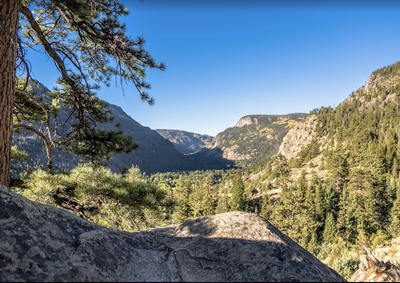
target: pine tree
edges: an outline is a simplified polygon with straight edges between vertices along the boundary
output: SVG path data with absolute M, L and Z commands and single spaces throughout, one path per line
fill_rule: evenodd
M 348 158 L 344 155 L 343 150 L 341 143 L 339 143 L 336 148 L 331 160 L 330 161 L 330 166 L 332 170 L 333 176 L 335 180 L 336 184 L 336 190 L 339 194 L 340 193 L 343 187 L 349 172 L 349 167 L 347 159 Z
M 190 196 L 192 192 L 192 189 L 190 184 L 189 181 L 184 181 L 183 183 L 179 184 L 179 187 L 177 187 L 175 193 L 177 200 L 177 204 L 175 208 L 173 216 L 173 221 L 174 219 L 175 223 L 180 223 L 190 218 L 191 217 L 193 212 L 190 203 Z M 182 183 L 182 179 L 181 177 L 181 181 Z
M 319 222 L 323 222 L 325 218 L 325 209 L 324 204 L 323 191 L 321 185 L 322 184 L 317 184 L 315 188 L 315 201 L 314 199 L 315 206 L 315 210 L 316 220 Z
M 299 202 L 294 195 L 296 188 L 292 185 L 293 186 L 288 186 L 285 184 L 282 188 L 278 205 L 274 209 L 272 213 L 271 219 L 271 223 L 290 236 L 292 231 L 295 219 L 295 215 L 299 204 Z
M 340 237 L 339 237 L 335 240 L 336 244 L 333 246 L 329 259 L 329 263 L 327 264 L 331 267 L 335 259 L 339 258 L 343 254 L 346 249 L 346 242 Z
M 324 231 L 323 232 L 323 239 L 324 243 L 334 243 L 334 241 L 336 237 L 337 230 L 336 229 L 336 224 L 332 213 L 330 212 L 329 212 L 326 218 Z
M 202 203 L 203 211 L 202 215 L 213 215 L 214 213 L 214 200 L 211 194 L 209 186 L 206 183 L 206 186 L 202 189 L 204 190 L 204 194 Z
M 315 254 L 316 249 L 318 244 L 317 242 L 317 238 L 314 232 L 313 234 L 312 232 L 311 237 L 311 238 L 307 246 L 307 249 L 310 253 Z
M 223 188 L 221 192 L 218 196 L 218 201 L 217 206 L 215 212 L 217 214 L 224 213 L 229 211 L 229 198 L 227 190 L 227 188 Z
M 16 128 L 30 130 L 21 117 L 13 116 L 14 109 L 24 112 L 26 100 L 30 100 L 30 104 L 36 104 L 36 111 L 42 111 L 42 117 L 48 118 L 51 104 L 48 99 L 41 101 L 30 93 L 27 88 L 33 70 L 25 58 L 26 50 L 44 49 L 46 53 L 54 62 L 62 77 L 58 81 L 59 86 L 52 95 L 52 98 L 57 97 L 68 110 L 74 121 L 70 124 L 69 134 L 56 139 L 60 146 L 84 157 L 95 165 L 102 164 L 104 159 L 110 158 L 112 152 L 130 152 L 138 146 L 129 137 L 123 136 L 122 131 L 99 130 L 98 124 L 112 121 L 105 104 L 96 97 L 95 91 L 99 89 L 99 82 L 108 86 L 115 75 L 122 82 L 129 82 L 135 85 L 142 99 L 153 105 L 154 101 L 145 90 L 151 87 L 144 79 L 146 69 L 151 68 L 165 69 L 164 64 L 157 64 L 151 56 L 144 48 L 143 38 L 133 39 L 126 35 L 126 26 L 120 23 L 120 17 L 128 14 L 128 10 L 116 0 L 112 1 L 101 0 L 95 1 L 70 0 L 54 1 L 47 0 L 39 1 L 4 0 L 0 8 L 1 27 L 0 32 L 0 51 L 3 55 L 0 61 L 0 102 L 3 107 L 0 116 L 0 149 L 2 161 L 0 167 L 0 183 L 8 187 L 10 183 L 10 168 L 11 146 L 14 118 L 18 119 Z M 17 76 L 26 82 L 17 90 L 15 82 Z M 52 137 L 57 137 L 60 133 L 52 131 Z M 34 8 L 36 17 L 31 13 Z
M 348 191 L 346 187 L 342 191 L 339 202 L 339 211 L 337 219 L 337 228 L 339 236 L 346 240 L 346 241 L 354 244 L 358 234 L 359 223 L 361 216 L 363 210 L 360 203 L 360 199 L 361 197 L 357 194 Z
M 397 197 L 393 204 L 390 214 L 391 219 L 390 230 L 393 237 L 397 237 L 400 236 L 400 187 L 398 184 L 397 189 Z
M 397 179 L 398 177 L 398 164 L 397 159 L 398 158 L 394 157 L 392 163 L 392 175 L 394 179 Z
M 197 217 L 201 215 L 202 214 L 203 206 L 203 201 L 202 203 L 203 197 L 203 192 L 197 180 L 196 181 L 192 183 L 192 187 L 191 192 L 189 199 L 189 206 L 191 207 L 192 215 L 193 217 Z
M 245 187 L 242 178 L 242 173 L 238 172 L 235 177 L 233 183 L 232 191 L 232 195 L 229 202 L 230 211 L 245 211 L 247 202 L 246 200 L 245 193 Z
M 20 1 L 10 0 L 2 1 L 0 8 L 0 17 L 1 21 L 0 34 L 0 54 L 2 54 L 0 61 L 0 104 L 2 107 L 2 111 L 0 111 L 0 136 L 2 137 L 0 140 L 0 158 L 3 162 L 0 162 L 0 184 L 2 184 L 9 188 L 11 179 L 10 175 L 11 155 L 11 149 L 13 125 L 13 113 L 15 98 L 14 96 L 16 85 L 15 86 L 17 52 L 18 48 L 18 29 L 19 13 L 21 4 Z
M 336 210 L 337 202 L 337 196 L 334 189 L 331 186 L 327 185 L 326 184 L 324 191 L 323 196 L 324 194 L 323 202 L 325 209 L 326 212 L 332 212 Z
M 305 171 L 303 171 L 301 175 L 295 183 L 288 187 L 284 185 L 281 192 L 279 203 L 273 211 L 271 218 L 271 222 L 284 232 L 291 238 L 306 248 L 312 232 L 305 224 L 310 224 L 311 222 L 306 214 L 307 208 L 304 203 L 306 194 L 307 186 L 305 175 Z M 302 237 L 306 234 L 306 238 Z M 314 225 L 312 228 L 315 229 Z
M 284 182 L 285 177 L 288 175 L 290 170 L 287 162 L 287 158 L 283 155 L 280 153 L 278 153 L 274 158 L 273 163 L 274 169 L 272 175 L 273 173 L 273 177 L 279 177 L 280 183 L 283 184 Z
M 268 194 L 266 193 L 264 193 L 262 197 L 261 209 L 260 216 L 268 220 L 269 219 L 271 214 L 272 214 L 272 202 Z

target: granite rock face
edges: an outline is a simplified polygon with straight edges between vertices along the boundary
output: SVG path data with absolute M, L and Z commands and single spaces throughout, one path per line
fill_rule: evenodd
M 296 157 L 299 152 L 310 143 L 312 142 L 313 138 L 315 138 L 316 134 L 315 130 L 317 117 L 316 115 L 309 115 L 304 122 L 299 123 L 291 129 L 283 139 L 283 141 L 280 145 L 279 150 L 280 153 L 285 156 L 288 160 L 292 158 Z
M 345 281 L 342 277 L 299 246 L 264 219 L 253 214 L 238 212 L 226 213 L 187 221 L 178 226 L 172 226 L 135 233 L 129 233 L 107 229 L 82 219 L 64 210 L 32 202 L 0 185 L 0 281 L 326 281 Z

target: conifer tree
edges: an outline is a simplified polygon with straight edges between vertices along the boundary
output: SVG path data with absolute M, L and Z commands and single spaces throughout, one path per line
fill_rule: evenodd
M 297 183 L 290 186 L 283 185 L 281 193 L 279 203 L 273 211 L 271 218 L 271 222 L 284 232 L 291 238 L 302 245 L 304 248 L 308 244 L 310 233 L 310 229 L 306 230 L 304 225 L 308 222 L 306 215 L 304 214 L 305 210 L 305 196 L 307 187 L 305 175 L 305 171 L 303 171 L 301 175 L 296 182 Z M 308 237 L 304 239 L 303 234 Z
M 262 197 L 261 209 L 260 216 L 268 220 L 272 212 L 272 203 L 271 199 L 267 193 L 264 193 Z
M 400 236 L 400 186 L 397 186 L 397 197 L 393 204 L 391 211 L 391 221 L 390 230 L 393 237 L 395 237 Z
M 324 243 L 334 243 L 337 231 L 336 230 L 336 226 L 334 218 L 332 213 L 330 212 L 329 212 L 326 218 L 324 231 L 323 234 L 323 239 Z
M 346 156 L 344 155 L 342 145 L 339 143 L 336 148 L 332 158 L 330 161 L 330 165 L 332 169 L 333 177 L 335 179 L 336 185 L 336 191 L 340 193 L 344 185 L 349 172 L 349 168 Z
M 348 191 L 346 187 L 342 191 L 339 202 L 339 211 L 337 221 L 337 228 L 339 236 L 349 242 L 354 244 L 358 234 L 359 225 L 359 221 L 362 210 L 360 203 L 360 196 L 354 193 Z
M 332 212 L 336 210 L 337 202 L 337 196 L 334 189 L 331 186 L 327 185 L 326 184 L 324 191 L 323 195 L 324 195 L 323 199 L 323 203 L 325 207 L 325 211 L 330 212 L 328 211 Z
M 346 242 L 340 237 L 339 236 L 336 240 L 336 244 L 333 247 L 331 252 L 329 261 L 328 265 L 331 266 L 333 265 L 334 260 L 340 257 L 346 249 Z
M 180 183 L 177 187 L 175 192 L 177 200 L 177 205 L 175 206 L 175 210 L 173 215 L 173 219 L 176 223 L 180 223 L 190 218 L 191 217 L 193 212 L 190 203 L 190 197 L 192 189 L 190 183 L 187 181 L 182 181 L 182 178 L 180 178 Z
M 120 17 L 128 14 L 128 10 L 118 1 L 52 0 L 3 0 L 0 6 L 0 53 L 3 54 L 0 63 L 0 102 L 3 108 L 0 112 L 0 146 L 1 159 L 0 172 L 0 183 L 8 187 L 10 183 L 10 165 L 13 124 L 13 112 L 16 107 L 20 110 L 24 110 L 24 104 L 18 103 L 28 100 L 37 105 L 36 109 L 46 116 L 50 106 L 45 104 L 40 107 L 41 102 L 26 90 L 33 71 L 25 56 L 28 50 L 43 49 L 53 61 L 60 73 L 59 85 L 54 94 L 68 110 L 71 116 L 75 119 L 71 124 L 70 132 L 62 138 L 58 140 L 66 150 L 85 156 L 94 164 L 100 162 L 112 152 L 128 152 L 136 148 L 129 138 L 123 138 L 121 131 L 99 130 L 98 124 L 112 121 L 105 106 L 96 96 L 95 92 L 99 87 L 98 82 L 108 85 L 115 75 L 122 82 L 133 83 L 144 101 L 153 105 L 154 101 L 145 90 L 151 86 L 144 80 L 146 68 L 166 69 L 163 64 L 157 64 L 151 56 L 144 48 L 143 38 L 132 39 L 126 35 L 126 26 L 120 23 Z M 16 77 L 23 79 L 25 83 L 20 89 L 16 89 Z M 19 127 L 26 126 L 25 121 L 19 121 Z M 17 93 L 25 98 L 16 99 Z
M 397 179 L 398 177 L 398 164 L 397 159 L 398 158 L 394 157 L 392 163 L 392 175 L 394 179 Z
M 238 172 L 235 177 L 233 183 L 232 191 L 232 195 L 229 201 L 229 205 L 230 211 L 245 211 L 246 207 L 246 203 L 247 203 L 245 195 L 245 187 L 242 178 L 242 173 Z
M 319 222 L 323 223 L 325 219 L 325 209 L 324 204 L 323 191 L 320 183 L 318 183 L 315 188 L 315 202 L 314 200 L 315 206 L 315 212 L 316 220 Z
M 315 254 L 316 248 L 318 244 L 317 242 L 317 238 L 314 232 L 313 234 L 312 232 L 311 237 L 311 238 L 307 246 L 307 249 L 310 253 Z
M 273 177 L 279 177 L 280 183 L 283 184 L 284 182 L 285 176 L 286 178 L 290 170 L 287 162 L 287 158 L 279 152 L 274 158 L 273 164 L 274 168 L 273 173 Z
M 206 216 L 207 215 L 213 215 L 215 210 L 214 207 L 214 200 L 211 194 L 211 192 L 209 187 L 206 183 L 206 187 L 202 190 L 204 190 L 204 194 L 202 202 L 203 210 L 203 211 L 202 215 Z
M 202 203 L 203 197 L 203 192 L 199 185 L 198 180 L 197 180 L 192 183 L 192 187 L 191 192 L 189 199 L 189 204 L 191 208 L 192 213 L 192 217 L 197 217 L 201 215 L 203 208 L 203 201 Z
M 277 227 L 284 232 L 290 236 L 294 224 L 296 211 L 299 204 L 298 200 L 295 199 L 294 193 L 296 189 L 293 185 L 288 187 L 285 183 L 282 188 L 278 205 L 274 208 L 271 218 L 271 222 Z
M 218 196 L 218 201 L 215 213 L 218 214 L 230 211 L 229 210 L 229 198 L 227 190 L 228 189 L 224 187 Z

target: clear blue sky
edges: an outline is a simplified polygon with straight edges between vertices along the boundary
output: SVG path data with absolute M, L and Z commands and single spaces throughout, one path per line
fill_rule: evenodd
M 140 123 L 153 129 L 179 129 L 204 134 L 215 135 L 228 127 L 232 127 L 243 116 L 251 114 L 284 114 L 296 112 L 308 112 L 314 108 L 322 106 L 337 106 L 354 91 L 365 84 L 368 77 L 374 70 L 400 61 L 400 5 L 392 1 L 372 1 L 334 2 L 303 2 L 299 6 L 296 1 L 225 1 L 189 0 L 185 1 L 128 0 L 122 1 L 130 10 L 129 16 L 124 18 L 129 34 L 134 37 L 141 36 L 146 40 L 146 48 L 158 62 L 165 62 L 167 71 L 149 70 L 147 80 L 152 86 L 150 93 L 156 100 L 154 107 L 142 102 L 134 88 L 125 86 L 126 98 L 119 87 L 102 88 L 98 96 L 111 103 L 121 106 L 127 114 Z M 42 57 L 30 52 L 31 60 L 36 78 L 51 89 L 58 75 L 51 62 L 41 63 Z

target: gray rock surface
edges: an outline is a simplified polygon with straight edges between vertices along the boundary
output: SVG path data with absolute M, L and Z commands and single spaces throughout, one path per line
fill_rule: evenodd
M 316 130 L 316 125 L 317 115 L 310 115 L 304 121 L 299 123 L 289 130 L 286 136 L 284 137 L 282 142 L 279 147 L 279 153 L 285 156 L 288 160 L 297 156 L 298 153 L 311 142 L 316 135 L 315 128 Z
M 344 279 L 290 239 L 265 220 L 253 214 L 238 212 L 226 213 L 187 221 L 178 226 L 172 226 L 135 233 L 130 233 L 106 229 L 93 223 L 84 220 L 66 211 L 45 205 L 34 203 L 0 185 L 0 281 L 230 281 L 344 281 Z

